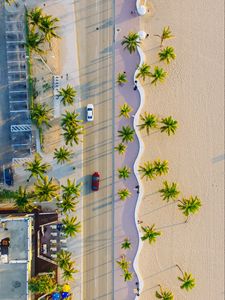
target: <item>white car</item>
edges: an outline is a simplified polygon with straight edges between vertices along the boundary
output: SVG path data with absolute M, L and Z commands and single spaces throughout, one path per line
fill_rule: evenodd
M 93 104 L 88 104 L 86 109 L 87 115 L 87 122 L 90 122 L 94 120 L 94 108 Z

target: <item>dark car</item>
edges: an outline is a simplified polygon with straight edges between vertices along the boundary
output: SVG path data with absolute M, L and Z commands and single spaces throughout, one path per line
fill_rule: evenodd
M 13 177 L 13 171 L 11 167 L 9 167 L 5 169 L 4 172 L 4 178 L 5 184 L 9 185 L 7 186 L 12 186 L 14 182 Z
M 3 185 L 4 183 L 4 172 L 3 167 L 4 166 L 0 165 L 0 185 Z
M 92 190 L 94 191 L 98 191 L 99 189 L 100 174 L 97 172 L 95 172 L 92 176 Z

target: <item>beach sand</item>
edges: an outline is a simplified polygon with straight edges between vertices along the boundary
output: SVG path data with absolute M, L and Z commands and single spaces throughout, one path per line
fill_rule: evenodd
M 207 300 L 224 300 L 224 96 L 224 48 L 223 39 L 224 15 L 223 0 L 207 1 L 154 0 L 150 4 L 152 9 L 149 15 L 140 18 L 140 29 L 151 35 L 143 43 L 147 63 L 164 67 L 169 73 L 168 79 L 162 84 L 155 86 L 150 85 L 148 80 L 144 83 L 146 96 L 143 112 L 145 111 L 156 114 L 160 117 L 172 116 L 179 121 L 179 128 L 174 136 L 169 137 L 165 134 L 158 132 L 153 132 L 148 136 L 143 132 L 145 151 L 139 163 L 159 158 L 169 160 L 169 173 L 149 183 L 143 179 L 144 195 L 139 212 L 139 217 L 147 226 L 155 223 L 157 228 L 162 231 L 162 235 L 153 246 L 145 242 L 139 259 L 140 271 L 144 281 L 144 288 L 139 299 L 143 300 L 152 299 L 159 283 L 164 287 L 173 290 L 176 299 Z M 188 223 L 184 224 L 184 217 L 177 207 L 176 203 L 164 203 L 157 192 L 165 180 L 178 182 L 183 196 L 197 195 L 202 199 L 203 207 L 197 215 L 192 217 Z M 176 38 L 166 41 L 164 45 L 174 45 L 178 58 L 168 66 L 163 63 L 158 64 L 159 39 L 152 35 L 161 33 L 163 27 L 169 25 Z M 196 288 L 188 293 L 180 289 L 177 276 L 181 275 L 174 264 L 179 264 L 184 270 L 192 273 L 196 279 Z

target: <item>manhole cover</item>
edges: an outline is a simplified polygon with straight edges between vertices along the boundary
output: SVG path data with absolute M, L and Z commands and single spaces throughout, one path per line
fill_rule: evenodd
M 19 288 L 21 286 L 21 282 L 17 281 L 13 282 L 13 287 L 15 288 Z

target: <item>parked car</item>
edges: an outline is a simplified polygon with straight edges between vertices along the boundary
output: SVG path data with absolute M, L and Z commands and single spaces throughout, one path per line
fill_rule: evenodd
M 0 185 L 3 185 L 4 183 L 4 172 L 3 167 L 4 166 L 0 165 Z
M 87 122 L 90 122 L 94 120 L 94 108 L 93 104 L 88 104 L 86 109 L 87 117 Z
M 11 167 L 7 167 L 9 168 L 5 168 L 4 173 L 4 180 L 5 184 L 9 185 L 7 186 L 12 186 L 14 182 L 13 175 L 13 171 Z
M 97 172 L 95 172 L 92 176 L 92 190 L 94 191 L 98 191 L 99 189 L 100 174 Z

